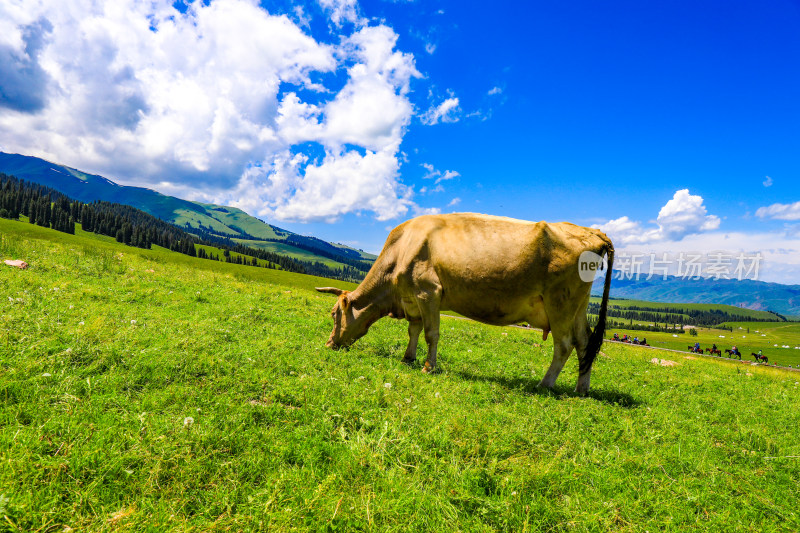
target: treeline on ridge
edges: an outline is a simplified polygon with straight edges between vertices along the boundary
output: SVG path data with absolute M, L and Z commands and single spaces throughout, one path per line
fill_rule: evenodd
M 256 258 L 265 262 L 264 267 L 336 279 L 358 282 L 364 277 L 361 271 L 348 265 L 338 268 L 333 268 L 320 262 L 299 260 L 272 252 L 247 247 L 211 234 L 206 234 L 204 239 L 189 233 L 176 226 L 131 206 L 101 201 L 86 203 L 75 200 L 52 188 L 0 173 L 0 218 L 18 219 L 22 215 L 27 216 L 30 223 L 71 234 L 75 234 L 75 224 L 79 222 L 85 231 L 109 236 L 127 245 L 148 249 L 155 245 L 194 257 L 257 266 Z M 198 245 L 203 245 L 223 249 L 223 257 L 208 253 Z M 230 252 L 251 256 L 250 262 Z
M 734 313 L 716 309 L 707 310 L 671 307 L 652 307 L 630 306 L 623 307 L 618 305 L 608 304 L 607 315 L 611 318 L 618 318 L 630 321 L 634 320 L 650 322 L 656 326 L 660 324 L 671 325 L 676 324 L 709 327 L 716 327 L 725 322 L 739 321 L 758 322 L 787 321 L 785 316 L 769 311 L 775 318 L 759 318 L 745 314 Z M 590 302 L 587 311 L 590 314 L 598 315 L 600 307 L 600 303 Z M 614 322 L 620 325 L 624 325 L 622 321 Z M 719 329 L 727 329 L 726 326 Z
M 297 235 L 288 235 L 286 239 L 262 238 L 251 235 L 236 225 L 228 224 L 231 228 L 237 230 L 243 238 L 247 240 L 285 244 L 349 266 L 354 270 L 361 273 L 358 279 L 362 279 L 372 266 L 372 262 L 342 254 L 331 245 L 319 239 Z M 213 240 L 230 247 L 240 245 L 229 236 L 217 233 L 211 228 L 199 223 L 197 229 L 188 222 L 185 225 L 186 231 L 196 235 L 205 240 Z

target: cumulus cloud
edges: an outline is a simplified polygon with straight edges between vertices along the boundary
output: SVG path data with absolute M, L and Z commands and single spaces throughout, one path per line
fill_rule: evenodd
M 792 221 L 800 220 L 800 201 L 789 204 L 785 204 L 777 203 L 767 206 L 759 208 L 756 212 L 756 216 L 763 219 L 766 218 L 781 220 Z
M 770 176 L 766 176 L 765 181 L 764 179 L 763 185 L 764 187 L 768 187 L 772 186 L 773 182 L 773 180 Z
M 396 49 L 397 35 L 386 25 L 366 26 L 355 0 L 318 0 L 323 10 L 337 27 L 352 22 L 351 30 L 336 37 L 334 45 L 319 41 L 302 31 L 310 23 L 306 11 L 294 9 L 289 16 L 268 13 L 252 0 L 220 0 L 190 3 L 185 13 L 177 11 L 169 0 L 104 2 L 43 0 L 36 3 L 11 0 L 0 5 L 0 145 L 4 150 L 36 155 L 115 178 L 122 183 L 153 187 L 177 195 L 243 207 L 255 214 L 289 220 L 330 220 L 349 212 L 371 211 L 382 220 L 402 215 L 414 208 L 413 191 L 400 181 L 400 145 L 415 110 L 408 98 L 411 80 L 420 76 L 412 55 Z M 445 107 L 439 121 L 453 112 Z
M 449 123 L 457 122 L 460 117 L 461 109 L 459 103 L 459 98 L 452 96 L 436 106 L 432 107 L 425 113 L 421 117 L 422 122 L 427 125 L 433 125 L 440 122 Z
M 718 229 L 720 222 L 719 216 L 708 215 L 701 196 L 690 194 L 688 189 L 683 189 L 676 192 L 673 198 L 662 207 L 656 221 L 659 227 L 659 232 L 664 239 L 671 240 L 679 240 L 688 235 Z
M 708 215 L 701 196 L 690 194 L 688 189 L 683 189 L 676 192 L 673 197 L 660 210 L 655 222 L 657 227 L 644 227 L 641 222 L 632 220 L 626 216 L 601 224 L 592 225 L 606 233 L 615 241 L 624 245 L 633 244 L 643 244 L 664 241 L 679 241 L 689 235 L 706 232 L 717 229 L 720 223 L 719 217 L 712 215 Z

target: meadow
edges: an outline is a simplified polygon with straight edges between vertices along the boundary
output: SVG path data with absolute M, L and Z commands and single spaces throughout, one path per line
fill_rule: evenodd
M 650 346 L 688 352 L 687 347 L 699 342 L 702 349 L 711 348 L 714 344 L 723 352 L 722 357 L 728 357 L 724 350 L 736 346 L 742 354 L 742 360 L 752 362 L 756 359 L 750 355 L 761 350 L 769 359 L 769 363 L 792 368 L 800 368 L 800 345 L 800 323 L 794 322 L 730 322 L 723 325 L 733 327 L 734 331 L 697 327 L 697 336 L 687 333 L 679 334 L 630 330 L 622 328 L 609 328 L 607 337 L 614 333 L 627 334 L 631 337 L 646 338 Z
M 405 322 L 383 319 L 349 350 L 326 350 L 333 299 L 312 290 L 315 285 L 348 285 L 280 271 L 196 259 L 162 250 L 139 250 L 86 234 L 69 235 L 0 218 L 0 259 L 21 258 L 31 265 L 26 271 L 0 265 L 0 529 L 11 531 L 289 531 L 800 531 L 800 441 L 800 373 L 607 343 L 596 362 L 589 396 L 574 396 L 577 362 L 570 360 L 553 392 L 536 388 L 550 362 L 553 347 L 536 332 L 519 328 L 499 328 L 443 317 L 438 373 L 429 377 L 401 362 L 407 339 Z

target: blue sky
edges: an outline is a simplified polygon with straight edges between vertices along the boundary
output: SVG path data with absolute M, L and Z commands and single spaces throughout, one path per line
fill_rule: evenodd
M 304 3 L 215 0 L 207 3 L 50 1 L 9 0 L 0 5 L 0 150 L 35 155 L 106 176 L 121 183 L 150 187 L 176 196 L 237 206 L 277 226 L 378 252 L 389 229 L 411 216 L 431 212 L 476 211 L 531 220 L 567 221 L 604 228 L 620 250 L 663 253 L 698 252 L 763 253 L 760 279 L 800 284 L 800 3 L 787 1 L 754 2 L 430 2 L 323 0 Z

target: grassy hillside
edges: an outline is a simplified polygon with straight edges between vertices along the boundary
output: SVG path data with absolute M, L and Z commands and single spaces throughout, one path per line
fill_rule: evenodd
M 229 207 L 212 204 L 198 203 L 205 208 L 208 215 L 213 217 L 227 227 L 244 232 L 260 239 L 278 239 L 283 238 L 289 233 L 263 222 L 236 208 Z
M 266 223 L 236 208 L 189 201 L 159 193 L 150 189 L 120 185 L 102 176 L 86 173 L 76 169 L 34 157 L 0 152 L 0 171 L 32 182 L 41 184 L 59 191 L 74 199 L 87 203 L 99 200 L 131 206 L 190 231 L 204 230 L 223 237 L 232 237 L 266 239 L 285 239 L 290 236 L 309 246 L 330 246 L 343 255 L 372 261 L 376 256 L 338 244 L 333 244 L 294 234 Z M 324 257 L 292 247 L 293 251 L 328 264 Z
M 270 242 L 241 239 L 233 239 L 233 241 L 253 249 L 260 249 L 276 253 L 300 260 L 307 261 L 317 261 L 333 268 L 341 268 L 344 264 L 333 260 L 319 256 L 309 251 L 300 249 L 290 245 L 280 242 Z
M 799 374 L 610 344 L 595 365 L 592 393 L 586 399 L 572 396 L 577 364 L 571 360 L 554 394 L 535 388 L 549 363 L 553 346 L 533 332 L 444 318 L 440 343 L 441 373 L 428 377 L 400 362 L 405 347 L 406 323 L 383 319 L 349 351 L 326 350 L 332 300 L 311 288 L 326 281 L 278 271 L 200 260 L 159 250 L 139 250 L 83 235 L 71 236 L 22 223 L 0 220 L 0 256 L 26 259 L 32 266 L 24 271 L 0 265 L 0 509 L 4 529 L 34 531 L 143 529 L 213 531 L 271 530 L 514 531 L 798 531 L 800 391 Z M 652 357 L 673 360 L 674 366 L 652 364 Z

